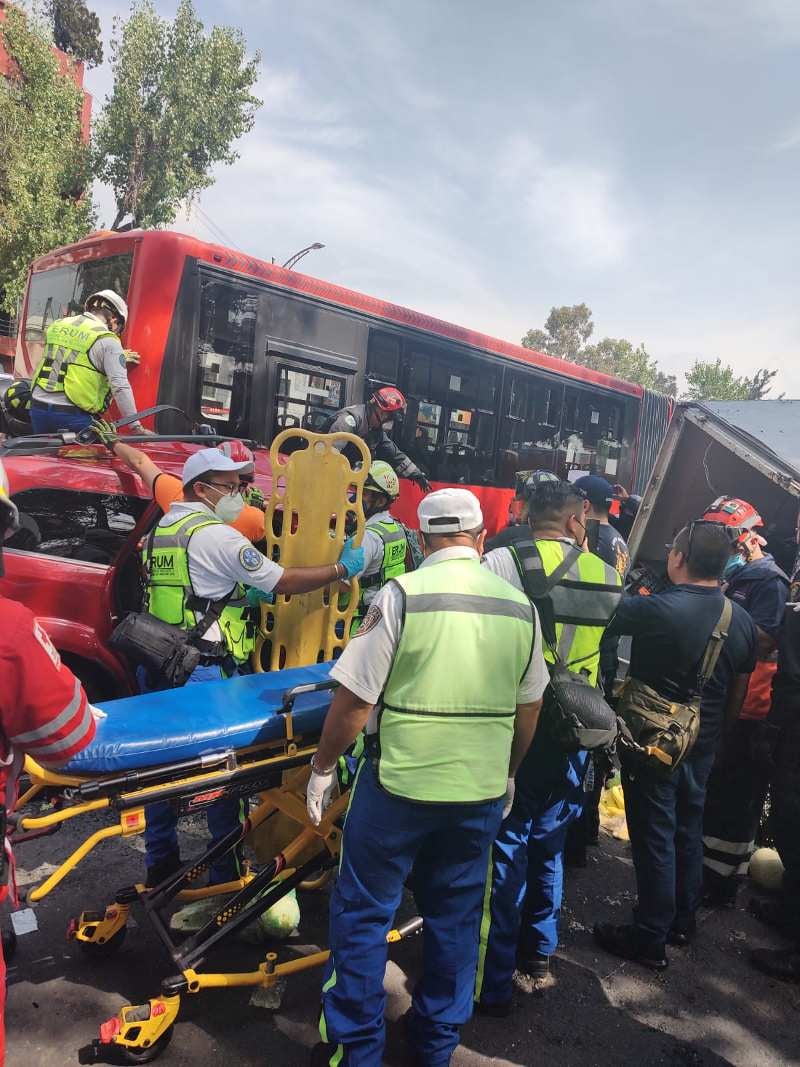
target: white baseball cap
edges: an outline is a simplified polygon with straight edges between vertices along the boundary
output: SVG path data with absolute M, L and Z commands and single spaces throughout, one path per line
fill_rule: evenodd
M 251 462 L 235 462 L 217 448 L 204 448 L 191 455 L 184 465 L 182 475 L 182 480 L 184 487 L 204 474 L 211 472 L 237 472 L 251 466 Z
M 471 491 L 458 488 L 446 488 L 430 493 L 423 498 L 418 507 L 418 516 L 421 531 L 425 533 L 438 534 L 452 534 L 474 530 L 482 526 L 484 521 L 479 501 Z

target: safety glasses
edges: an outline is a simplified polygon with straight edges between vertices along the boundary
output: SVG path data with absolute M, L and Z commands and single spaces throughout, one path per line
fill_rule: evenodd
M 715 520 L 698 519 L 691 522 L 688 528 L 688 543 L 685 558 L 687 562 L 691 559 L 693 543 L 696 530 L 702 527 L 715 527 L 723 530 L 731 543 L 734 543 L 728 528 L 725 524 Z M 673 542 L 665 546 L 669 552 L 675 552 L 680 551 Z

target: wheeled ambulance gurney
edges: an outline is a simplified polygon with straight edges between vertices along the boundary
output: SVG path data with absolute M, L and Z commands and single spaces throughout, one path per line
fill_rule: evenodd
M 175 803 L 180 814 L 199 812 L 223 795 L 258 796 L 244 824 L 158 886 L 148 888 L 140 883 L 121 889 L 104 911 L 87 911 L 71 923 L 67 934 L 90 956 L 108 956 L 122 945 L 132 904 L 138 903 L 168 952 L 175 971 L 161 983 L 161 992 L 146 1004 L 126 1007 L 104 1025 L 94 1051 L 99 1059 L 110 1044 L 126 1063 L 144 1063 L 156 1058 L 170 1041 L 182 994 L 217 988 L 270 987 L 292 973 L 323 964 L 329 954 L 321 952 L 280 963 L 271 951 L 255 970 L 238 973 L 208 973 L 201 969 L 209 953 L 298 886 L 336 865 L 347 794 L 343 794 L 330 806 L 319 828 L 309 824 L 302 791 L 335 683 L 329 677 L 329 664 L 320 664 L 108 702 L 94 742 L 57 774 L 28 763 L 31 786 L 20 800 L 17 828 L 21 833 L 48 832 L 88 812 L 107 811 L 115 820 L 93 834 L 29 895 L 33 901 L 41 900 L 103 840 L 145 832 L 146 804 L 163 799 Z M 210 887 L 202 884 L 210 863 L 234 849 L 279 811 L 296 825 L 296 835 L 266 865 L 246 870 L 240 880 Z M 222 896 L 219 909 L 199 931 L 182 940 L 171 933 L 167 911 L 172 903 Z M 45 798 L 55 809 L 44 815 L 26 814 L 32 803 Z M 392 942 L 420 929 L 419 919 L 390 935 Z

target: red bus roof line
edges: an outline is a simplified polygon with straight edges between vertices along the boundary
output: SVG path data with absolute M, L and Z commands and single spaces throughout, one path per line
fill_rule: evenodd
M 90 235 L 81 242 L 54 250 L 33 263 L 32 270 L 36 272 L 52 268 L 66 252 L 79 251 L 100 243 L 142 241 L 150 243 L 179 241 L 193 249 L 191 253 L 201 260 L 248 276 L 261 279 L 281 288 L 365 313 L 376 319 L 405 326 L 541 369 L 578 381 L 639 398 L 643 397 L 643 386 L 595 370 L 435 318 L 408 308 L 254 258 L 238 251 L 174 231 L 132 230 L 113 234 L 106 232 Z

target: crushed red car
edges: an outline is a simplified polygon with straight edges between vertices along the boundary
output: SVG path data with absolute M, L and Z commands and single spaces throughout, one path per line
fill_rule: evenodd
M 136 692 L 133 676 L 127 663 L 107 645 L 112 629 L 127 611 L 142 610 L 143 583 L 138 548 L 143 537 L 162 514 L 138 476 L 101 446 L 68 445 L 48 454 L 4 454 L 3 459 L 10 483 L 11 495 L 19 510 L 21 527 L 4 546 L 5 575 L 0 579 L 0 594 L 23 602 L 39 617 L 65 662 L 80 677 L 93 701 Z M 184 461 L 200 445 L 179 443 L 140 445 L 165 473 L 180 476 Z M 256 484 L 267 497 L 271 487 L 269 453 L 262 449 L 256 450 Z

